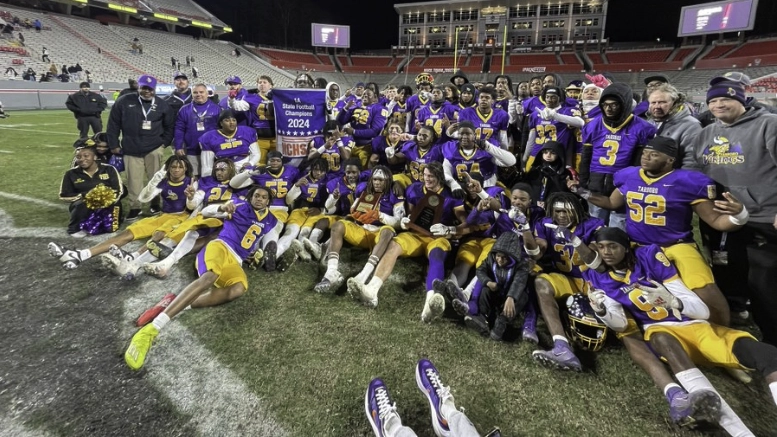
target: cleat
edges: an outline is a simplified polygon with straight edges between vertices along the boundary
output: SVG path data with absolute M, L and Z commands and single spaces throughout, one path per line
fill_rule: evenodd
M 320 243 L 315 243 L 311 241 L 307 238 L 302 240 L 304 249 L 310 254 L 312 260 L 319 261 L 322 255 L 322 249 Z
M 578 358 L 576 357 L 568 343 L 558 340 L 556 340 L 553 349 L 549 350 L 536 350 L 532 353 L 532 357 L 542 366 L 559 370 L 573 370 L 578 372 L 582 371 L 582 367 Z
M 465 317 L 464 320 L 466 326 L 474 330 L 482 336 L 486 336 L 489 335 L 489 327 L 485 317 L 479 314 Z
M 290 247 L 277 259 L 276 265 L 276 269 L 280 272 L 284 272 L 290 268 L 299 257 L 298 250 L 302 247 L 300 243 L 296 240 L 292 240 Z
M 134 280 L 140 267 L 139 263 L 127 261 L 109 254 L 103 254 L 100 258 L 101 265 L 109 270 L 123 280 Z
M 427 359 L 421 359 L 416 366 L 416 381 L 419 388 L 429 401 L 431 413 L 431 417 L 434 430 L 437 436 L 444 437 L 450 436 L 451 432 L 448 426 L 447 417 L 443 417 L 442 410 L 443 404 L 448 402 L 452 405 L 454 401 L 453 397 L 450 393 L 449 387 L 444 386 L 440 380 L 439 373 L 433 364 Z
M 456 283 L 450 280 L 446 280 L 444 284 L 445 284 L 445 294 L 447 294 L 451 300 L 459 300 L 465 303 L 467 303 L 468 300 L 463 291 Z
M 172 293 L 169 293 L 162 298 L 158 303 L 146 311 L 137 319 L 136 324 L 138 327 L 142 327 L 150 323 L 170 305 L 176 297 L 176 295 Z
M 151 276 L 155 277 L 159 279 L 163 279 L 167 277 L 171 269 L 166 265 L 160 262 L 156 263 L 144 263 L 142 266 L 143 271 L 147 274 Z
M 387 388 L 383 381 L 376 378 L 371 381 L 368 387 L 365 397 L 365 412 L 376 436 L 381 437 L 388 437 L 387 428 L 387 423 L 393 419 L 400 420 L 396 410 L 396 405 L 391 398 Z
M 445 308 L 445 302 L 444 298 L 441 294 L 432 292 L 433 293 L 427 293 L 425 304 L 421 316 L 422 323 L 430 323 L 441 316 Z
M 721 399 L 716 393 L 710 390 L 702 390 L 684 394 L 675 396 L 670 403 L 670 416 L 674 423 L 682 427 L 694 428 L 700 425 L 705 424 L 713 425 L 719 422 L 721 414 Z
M 149 350 L 154 340 L 159 333 L 157 329 L 153 324 L 149 324 L 140 329 L 134 334 L 124 355 L 126 364 L 133 370 L 140 370 L 143 366 Z
M 248 267 L 252 270 L 256 270 L 264 265 L 264 252 L 261 248 L 257 248 L 255 252 L 248 257 L 245 261 Z
M 318 293 L 333 293 L 337 291 L 344 281 L 344 278 L 341 273 L 337 271 L 334 278 L 330 279 L 325 276 L 313 289 Z
M 537 324 L 537 314 L 536 309 L 533 304 L 529 303 L 526 307 L 525 316 L 523 325 L 522 330 L 522 336 L 523 340 L 535 344 L 539 344 L 539 341 L 536 328 Z
M 51 242 L 49 243 L 48 244 L 48 250 L 51 257 L 59 258 L 63 256 L 66 251 L 71 250 L 63 246 L 58 245 L 57 243 Z
M 158 259 L 162 260 L 168 257 L 172 253 L 173 249 L 159 242 L 156 242 L 152 240 L 146 241 L 146 247 L 151 254 Z
M 83 230 L 78 231 L 78 232 L 70 234 L 71 237 L 74 238 L 84 238 L 88 236 L 90 234 Z
M 293 244 L 298 243 L 300 247 L 297 251 L 299 259 L 304 262 L 308 262 L 312 260 L 310 253 L 305 249 L 304 242 L 305 239 L 302 240 L 293 240 L 295 241 L 291 243 Z
M 127 261 L 134 261 L 134 257 L 131 253 L 124 250 L 114 244 L 110 246 L 109 250 L 109 254 L 117 258 Z
M 377 290 L 372 290 L 372 288 L 355 278 L 349 278 L 347 284 L 347 289 L 352 298 L 360 301 L 366 306 L 370 308 L 376 308 L 378 304 Z
M 505 331 L 507 327 L 510 322 L 506 317 L 500 314 L 496 317 L 493 328 L 490 333 L 490 338 L 495 341 L 502 341 L 503 336 Z
M 455 299 L 452 303 L 455 312 L 461 316 L 467 316 L 469 313 L 470 308 L 469 307 L 468 303 L 465 302 L 457 299 Z
M 264 267 L 265 271 L 270 272 L 276 270 L 276 265 L 277 243 L 273 241 L 264 246 L 264 256 L 265 260 L 264 263 Z

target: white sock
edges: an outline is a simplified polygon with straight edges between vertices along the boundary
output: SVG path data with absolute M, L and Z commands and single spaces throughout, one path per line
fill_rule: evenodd
M 142 263 L 149 263 L 156 262 L 159 260 L 149 251 L 144 251 L 144 252 L 135 257 L 135 260 Z
M 373 290 L 376 292 L 379 291 L 383 284 L 383 280 L 377 276 L 373 276 L 373 277 L 367 285 L 368 289 Z
M 563 341 L 568 344 L 569 342 L 567 338 L 561 335 L 555 335 L 552 337 L 555 343 L 556 340 Z
M 359 282 L 366 283 L 369 277 L 374 270 L 379 260 L 376 256 L 370 255 L 368 261 L 365 265 L 360 273 L 355 277 Z
M 183 238 L 175 248 L 171 254 L 165 261 L 172 259 L 169 265 L 173 265 L 181 259 L 192 250 L 199 236 L 198 231 L 187 231 Z
M 683 388 L 679 385 L 675 383 L 670 383 L 666 385 L 663 390 L 664 395 L 666 396 L 669 390 L 676 387 L 681 389 Z
M 335 274 L 338 270 L 339 260 L 339 254 L 331 252 L 327 256 L 327 270 L 324 276 L 331 280 Z
M 84 250 L 79 250 L 77 251 L 82 261 L 85 260 L 86 260 L 92 257 L 91 251 L 88 249 L 82 249 Z
M 311 234 L 312 228 L 308 227 L 305 227 L 300 230 L 298 237 L 299 240 L 306 238 Z
M 164 312 L 160 314 L 152 321 L 152 325 L 159 331 L 161 331 L 166 325 L 170 320 L 170 317 Z
M 720 397 L 721 403 L 721 417 L 719 424 L 733 437 L 738 437 L 755 436 L 741 420 L 715 389 L 709 381 L 697 367 L 677 373 L 675 377 L 688 392 L 694 392 L 702 390 L 709 390 L 715 392 Z
M 769 387 L 773 397 L 775 404 L 777 404 L 777 382 L 772 382 L 774 383 L 769 384 Z
M 308 238 L 311 242 L 316 243 L 318 243 L 320 238 L 323 233 L 321 229 L 316 228 L 311 231 L 311 232 Z
M 477 276 L 476 276 L 471 279 L 471 280 L 463 290 L 463 292 L 467 302 L 468 302 L 474 290 L 475 286 L 477 282 Z
M 162 244 L 169 247 L 174 247 L 178 244 L 175 242 L 176 241 L 169 238 L 164 238 L 159 242 Z
M 457 436 L 480 436 L 477 430 L 465 414 L 457 410 L 453 410 L 447 418 L 447 421 L 452 435 Z

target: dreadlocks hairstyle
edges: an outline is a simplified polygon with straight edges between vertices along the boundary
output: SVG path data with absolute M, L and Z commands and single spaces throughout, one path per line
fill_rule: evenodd
M 442 186 L 446 185 L 445 184 L 445 176 L 442 164 L 436 161 L 432 161 L 426 165 L 425 170 L 428 170 L 432 175 L 438 179 L 438 183 Z
M 366 188 L 367 192 L 371 194 L 376 194 L 373 183 L 373 178 L 379 175 L 385 178 L 387 184 L 384 188 L 384 192 L 390 189 L 389 184 L 391 184 L 393 176 L 391 171 L 387 166 L 379 165 L 374 167 Z
M 227 180 L 231 180 L 236 174 L 236 169 L 234 163 L 231 159 L 227 158 L 219 158 L 214 161 L 212 174 L 215 175 L 215 169 L 219 168 L 219 164 L 227 166 Z
M 423 129 L 428 131 L 430 134 L 431 138 L 431 142 L 429 146 L 431 148 L 437 141 L 439 137 L 436 131 L 432 126 L 424 125 L 419 128 L 419 132 Z
M 166 169 L 166 178 L 170 179 L 171 175 L 170 173 L 172 165 L 177 162 L 181 162 L 184 166 L 185 170 L 185 177 L 192 177 L 193 169 L 192 165 L 189 161 L 186 156 L 172 155 L 165 161 L 164 165 Z
M 314 169 L 318 170 L 324 173 L 324 178 L 329 169 L 329 165 L 328 161 L 324 158 L 319 157 L 319 158 L 314 159 L 311 163 L 309 167 L 311 174 Z
M 552 218 L 556 208 L 555 205 L 559 203 L 563 204 L 570 214 L 575 216 L 573 218 L 576 225 L 589 218 L 589 214 L 583 207 L 578 198 L 575 194 L 567 192 L 557 192 L 550 195 L 546 202 L 546 216 Z
M 633 270 L 636 264 L 636 258 L 633 251 L 631 249 L 631 242 L 627 233 L 620 228 L 610 227 L 602 227 L 595 233 L 594 240 L 598 243 L 604 241 L 611 241 L 617 243 L 625 248 L 625 255 L 623 261 L 626 265 L 627 269 Z M 610 267 L 607 267 L 614 270 L 614 266 Z
M 361 161 L 359 158 L 349 158 L 342 163 L 342 168 L 345 169 L 345 167 L 350 166 L 356 166 L 359 170 L 360 171 L 362 170 L 362 166 Z

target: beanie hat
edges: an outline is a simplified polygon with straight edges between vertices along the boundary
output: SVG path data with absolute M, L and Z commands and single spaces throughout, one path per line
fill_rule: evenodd
M 743 85 L 741 83 L 732 81 L 721 81 L 711 86 L 707 92 L 706 101 L 708 104 L 711 99 L 722 97 L 734 99 L 744 105 L 746 104 L 745 90 Z

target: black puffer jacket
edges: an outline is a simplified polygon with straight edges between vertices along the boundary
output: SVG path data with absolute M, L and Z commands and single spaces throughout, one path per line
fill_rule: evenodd
M 497 283 L 501 291 L 506 291 L 507 297 L 513 297 L 517 313 L 521 312 L 528 300 L 526 289 L 529 273 L 529 264 L 527 259 L 521 257 L 521 239 L 519 235 L 513 232 L 504 232 L 497 240 L 487 258 L 477 269 L 478 280 L 483 284 L 492 281 Z M 510 257 L 512 262 L 505 268 L 500 268 L 495 262 L 495 252 L 501 252 L 506 254 Z

